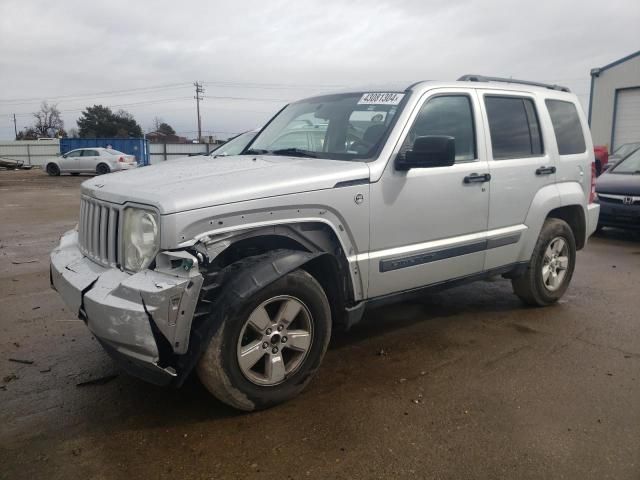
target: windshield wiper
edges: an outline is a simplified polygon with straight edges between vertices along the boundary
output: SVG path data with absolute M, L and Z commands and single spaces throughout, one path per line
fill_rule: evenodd
M 286 148 L 282 149 L 279 149 L 268 152 L 275 155 L 287 155 L 300 157 L 304 157 L 317 158 L 317 155 L 306 150 L 295 148 Z
M 267 150 L 263 149 L 250 149 L 241 153 L 241 155 L 254 155 L 258 154 L 258 155 L 271 153 Z

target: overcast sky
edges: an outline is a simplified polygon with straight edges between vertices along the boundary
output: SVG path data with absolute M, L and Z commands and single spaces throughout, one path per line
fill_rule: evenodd
M 197 128 L 192 83 L 197 80 L 205 82 L 205 99 L 202 105 L 203 133 L 225 138 L 230 134 L 259 126 L 288 101 L 335 88 L 378 83 L 431 79 L 452 80 L 467 72 L 562 83 L 573 89 L 587 108 L 591 68 L 604 65 L 640 49 L 640 4 L 639 0 L 577 1 L 423 1 L 419 0 L 281 1 L 276 0 L 192 1 L 133 1 L 111 0 L 107 2 L 75 1 L 1 0 L 0 5 L 0 139 L 13 139 L 13 113 L 17 114 L 18 130 L 32 123 L 31 114 L 43 99 L 59 105 L 67 130 L 73 128 L 82 108 L 98 103 L 130 111 L 146 131 L 150 131 L 156 116 L 171 124 L 182 135 L 194 137 Z

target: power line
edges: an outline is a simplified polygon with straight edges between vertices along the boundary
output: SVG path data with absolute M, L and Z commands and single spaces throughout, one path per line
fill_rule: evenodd
M 191 97 L 173 97 L 175 98 L 147 100 L 145 101 L 127 103 L 117 104 L 110 104 L 104 106 L 111 108 L 121 107 L 138 106 L 152 105 L 156 104 L 187 100 L 191 99 Z M 76 108 L 74 109 L 61 109 L 59 113 L 70 113 L 81 112 L 85 110 L 85 108 Z M 21 112 L 14 115 L 21 117 L 31 116 L 34 114 L 31 112 Z
M 114 96 L 127 95 L 146 91 L 150 92 L 155 91 L 166 90 L 178 88 L 185 88 L 190 85 L 187 83 L 178 83 L 174 84 L 169 84 L 145 87 L 117 90 L 81 94 L 35 97 L 30 98 L 8 99 L 0 99 L 0 103 L 9 104 L 21 104 L 38 102 L 45 98 L 50 101 L 54 100 L 82 98 L 89 97 L 97 98 L 107 96 Z
M 182 88 L 186 88 L 191 85 L 185 82 L 177 83 L 157 85 L 117 90 L 111 90 L 88 93 L 48 96 L 44 95 L 40 97 L 22 98 L 11 99 L 5 98 L 0 98 L 0 103 L 10 105 L 15 105 L 24 104 L 42 101 L 45 98 L 50 101 L 105 97 L 112 96 L 121 96 L 144 92 L 150 92 Z M 289 84 L 267 83 L 247 83 L 215 81 L 209 81 L 207 82 L 200 82 L 201 86 L 205 85 L 226 88 L 270 89 L 294 90 L 301 89 L 320 89 L 325 88 L 330 89 L 341 88 L 345 88 L 345 85 L 317 84 Z

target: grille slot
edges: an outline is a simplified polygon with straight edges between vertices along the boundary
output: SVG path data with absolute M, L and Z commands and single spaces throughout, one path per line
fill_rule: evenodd
M 120 209 L 112 204 L 85 197 L 81 197 L 79 230 L 78 235 L 80 250 L 85 255 L 101 265 L 115 267 L 120 264 L 118 248 L 118 236 L 120 213 Z

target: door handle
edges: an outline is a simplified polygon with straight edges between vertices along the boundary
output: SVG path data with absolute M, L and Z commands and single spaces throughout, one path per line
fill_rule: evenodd
M 543 166 L 536 169 L 535 174 L 539 176 L 544 175 L 548 175 L 556 173 L 556 167 L 554 166 Z
M 476 183 L 480 183 L 489 182 L 491 179 L 491 175 L 488 173 L 481 174 L 473 173 L 468 176 L 464 176 L 464 182 L 465 184 Z

